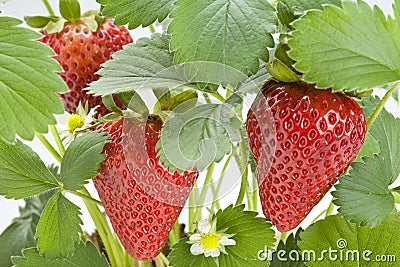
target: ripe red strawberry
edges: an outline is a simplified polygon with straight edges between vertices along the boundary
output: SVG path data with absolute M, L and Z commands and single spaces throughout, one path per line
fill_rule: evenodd
M 152 115 L 144 122 L 122 120 L 107 123 L 99 127 L 98 130 L 108 133 L 110 141 L 105 147 L 103 153 L 108 153 L 99 171 L 99 175 L 94 178 L 94 183 L 115 231 L 126 250 L 133 258 L 143 261 L 148 261 L 157 256 L 163 248 L 170 232 L 180 213 L 198 176 L 198 171 L 185 171 L 182 175 L 177 172 L 171 173 L 161 165 L 157 153 L 156 144 L 160 138 L 159 134 L 162 127 L 162 122 L 159 116 Z
M 247 131 L 251 150 L 257 164 L 258 178 L 261 200 L 264 213 L 281 232 L 292 230 L 300 223 L 356 158 L 365 139 L 366 131 L 366 123 L 364 114 L 357 103 L 349 97 L 340 93 L 333 94 L 328 90 L 317 90 L 314 86 L 303 82 L 289 83 L 283 83 L 272 80 L 265 84 L 252 106 L 247 118 Z
M 100 68 L 103 63 L 110 59 L 112 54 L 117 51 L 122 49 L 123 45 L 133 42 L 129 32 L 125 27 L 115 26 L 111 19 L 107 19 L 99 28 L 96 32 L 92 32 L 87 25 L 83 23 L 77 24 L 67 23 L 61 32 L 54 34 L 44 34 L 44 36 L 40 41 L 46 44 L 54 50 L 56 54 L 55 58 L 62 66 L 64 71 L 59 74 L 64 79 L 70 90 L 70 91 L 61 95 L 66 111 L 70 113 L 75 113 L 79 103 L 85 104 L 87 101 L 90 109 L 98 105 L 100 106 L 97 110 L 98 114 L 103 116 L 109 112 L 102 102 L 101 97 L 88 94 L 84 89 L 92 82 L 100 78 L 96 73 Z

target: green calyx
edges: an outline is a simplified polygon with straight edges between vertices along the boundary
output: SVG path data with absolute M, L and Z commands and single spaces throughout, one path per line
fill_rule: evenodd
M 80 22 L 81 14 L 81 10 L 80 5 L 78 0 L 60 0 L 59 3 L 59 8 L 60 13 L 64 19 L 73 23 L 78 23 Z
M 66 23 L 76 24 L 80 24 L 82 23 L 88 26 L 91 31 L 93 32 L 97 31 L 100 26 L 104 23 L 106 18 L 100 15 L 100 12 L 97 10 L 92 10 L 88 11 L 81 15 L 81 10 L 80 5 L 78 0 L 59 0 L 59 11 L 62 17 L 55 16 L 53 11 L 50 16 L 25 16 L 25 21 L 30 27 L 43 29 L 44 32 L 48 34 L 58 33 L 62 31 Z
M 282 82 L 296 82 L 300 80 L 300 76 L 298 75 L 285 64 L 281 61 L 278 59 L 274 59 L 273 62 L 268 63 L 266 66 L 268 72 L 276 79 Z
M 373 90 L 368 90 L 366 91 L 359 92 L 357 91 L 345 92 L 347 96 L 353 97 L 359 99 L 366 98 L 364 97 L 369 97 L 371 94 L 372 96 Z
M 198 93 L 194 90 L 188 90 L 178 93 L 170 90 L 166 88 L 159 88 L 153 89 L 153 93 L 154 93 L 158 100 L 158 109 L 162 111 L 172 111 L 176 113 L 182 113 L 187 111 L 195 106 L 198 100 Z
M 296 82 L 300 80 L 301 74 L 296 71 L 292 65 L 296 62 L 288 56 L 288 52 L 290 48 L 285 42 L 281 42 L 278 46 L 275 51 L 275 59 L 271 62 L 267 63 L 266 67 L 268 72 L 276 79 L 283 82 Z

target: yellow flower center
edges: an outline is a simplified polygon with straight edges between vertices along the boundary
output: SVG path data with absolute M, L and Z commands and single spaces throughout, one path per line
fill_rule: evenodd
M 79 128 L 83 126 L 85 121 L 84 120 L 82 116 L 75 114 L 73 114 L 69 116 L 67 120 L 67 126 L 70 133 L 72 133 L 76 130 L 75 129 Z
M 201 241 L 200 241 L 203 248 L 207 250 L 214 250 L 218 248 L 220 239 L 217 235 L 213 234 L 208 234 L 201 237 Z

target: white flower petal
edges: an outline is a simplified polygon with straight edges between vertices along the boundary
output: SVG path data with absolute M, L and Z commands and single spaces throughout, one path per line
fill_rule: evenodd
M 232 239 L 227 238 L 226 236 L 222 236 L 220 239 L 220 244 L 224 246 L 236 245 L 236 241 Z
M 206 257 L 210 257 L 211 255 L 211 251 L 209 250 L 205 250 L 204 253 L 205 258 Z
M 205 253 L 205 251 L 203 247 L 202 247 L 200 243 L 196 243 L 192 245 L 190 249 L 191 254 L 196 255 L 200 255 L 204 253 Z
M 218 257 L 220 256 L 220 250 L 218 249 L 214 249 L 216 250 L 210 251 L 210 252 L 211 257 L 215 257 L 213 258 Z
M 200 241 L 201 239 L 201 235 L 199 234 L 194 234 L 190 236 L 189 239 L 191 241 Z
M 209 233 L 209 232 L 211 229 L 211 225 L 209 221 L 205 219 L 203 219 L 198 222 L 198 228 L 201 232 L 205 234 Z

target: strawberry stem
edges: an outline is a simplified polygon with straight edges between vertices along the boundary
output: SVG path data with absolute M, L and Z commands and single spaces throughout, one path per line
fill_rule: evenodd
M 108 256 L 110 261 L 111 266 L 124 266 L 124 252 L 121 247 L 118 240 L 115 239 L 111 231 L 106 219 L 105 215 L 101 212 L 96 203 L 83 198 L 83 200 L 96 227 L 102 240 Z M 90 196 L 90 193 L 84 188 L 81 192 L 86 195 Z
M 312 224 L 316 222 L 320 217 L 322 217 L 323 214 L 327 214 L 325 213 L 329 210 L 328 209 L 324 209 L 326 210 L 323 210 L 320 214 L 315 217 L 311 223 Z
M 373 113 L 370 117 L 367 123 L 367 132 L 369 131 L 372 125 L 384 107 L 386 103 L 389 99 L 390 97 L 400 84 L 400 82 L 395 82 L 390 89 L 385 95 L 382 99 Z
M 163 261 L 158 255 L 155 259 L 154 257 L 154 262 L 156 267 L 163 267 L 165 266 Z
M 241 185 L 238 197 L 236 202 L 236 206 L 242 204 L 245 194 L 247 197 L 249 211 L 254 209 L 252 201 L 253 199 L 249 190 L 248 176 L 249 172 L 247 158 L 246 149 L 246 145 L 245 145 L 243 133 L 241 133 L 241 140 L 239 143 L 240 155 L 240 159 L 236 152 L 235 153 L 235 158 L 242 173 L 241 181 Z
M 204 183 L 200 194 L 199 201 L 197 204 L 197 207 L 194 216 L 193 220 L 197 221 L 201 219 L 203 205 L 204 205 L 205 200 L 209 186 L 212 182 L 213 179 L 212 178 L 213 171 L 214 171 L 215 164 L 214 162 L 209 165 Z
M 171 247 L 179 241 L 180 237 L 180 225 L 178 221 L 176 221 L 172 229 L 169 234 L 169 239 Z
M 46 148 L 58 162 L 61 163 L 62 161 L 62 157 L 60 155 L 46 138 L 43 134 L 37 133 L 36 134 L 37 137 Z
M 155 33 L 156 32 L 155 28 L 153 24 L 149 25 L 149 28 L 151 33 Z
M 193 220 L 194 219 L 195 209 L 195 204 L 197 197 L 197 182 L 194 186 L 192 191 L 189 196 L 189 209 L 188 224 L 189 232 L 194 232 L 195 228 L 195 224 Z
M 232 151 L 228 157 L 221 171 L 218 183 L 216 188 L 215 188 L 213 183 L 212 186 L 213 195 L 214 199 L 211 208 L 211 210 L 214 211 L 215 207 L 218 211 L 220 208 L 220 206 L 218 198 L 218 194 L 222 185 L 222 182 L 228 167 L 230 163 L 234 153 L 233 154 L 234 149 L 232 146 Z
M 254 186 L 255 187 L 253 193 L 252 191 L 253 203 L 254 211 L 257 211 L 258 207 L 258 183 L 255 173 L 252 173 L 253 184 Z
M 288 235 L 288 232 L 282 232 L 281 235 L 280 239 L 285 243 L 287 239 Z
M 152 262 L 139 262 L 138 265 L 140 267 L 152 267 L 152 265 L 153 267 Z
M 213 92 L 215 93 L 211 93 L 211 95 L 220 101 L 224 103 L 226 100 L 222 95 L 217 92 Z
M 55 125 L 50 125 L 50 129 L 52 133 L 54 139 L 61 155 L 62 156 L 64 156 L 65 152 L 65 148 L 62 142 L 61 138 L 57 129 Z
M 334 203 L 333 202 L 333 198 L 329 205 L 328 209 L 326 210 L 325 217 L 331 216 L 333 214 L 335 207 Z
M 166 256 L 162 253 L 161 253 L 156 257 L 160 259 L 161 259 L 165 266 L 169 266 L 169 261 Z
M 51 16 L 55 16 L 54 10 L 52 8 L 48 1 L 49 0 L 42 0 L 44 4 L 50 15 Z
M 65 191 L 77 196 L 81 198 L 92 202 L 98 205 L 103 207 L 103 206 L 102 202 L 93 198 L 89 195 L 79 192 L 75 191 L 65 190 Z

